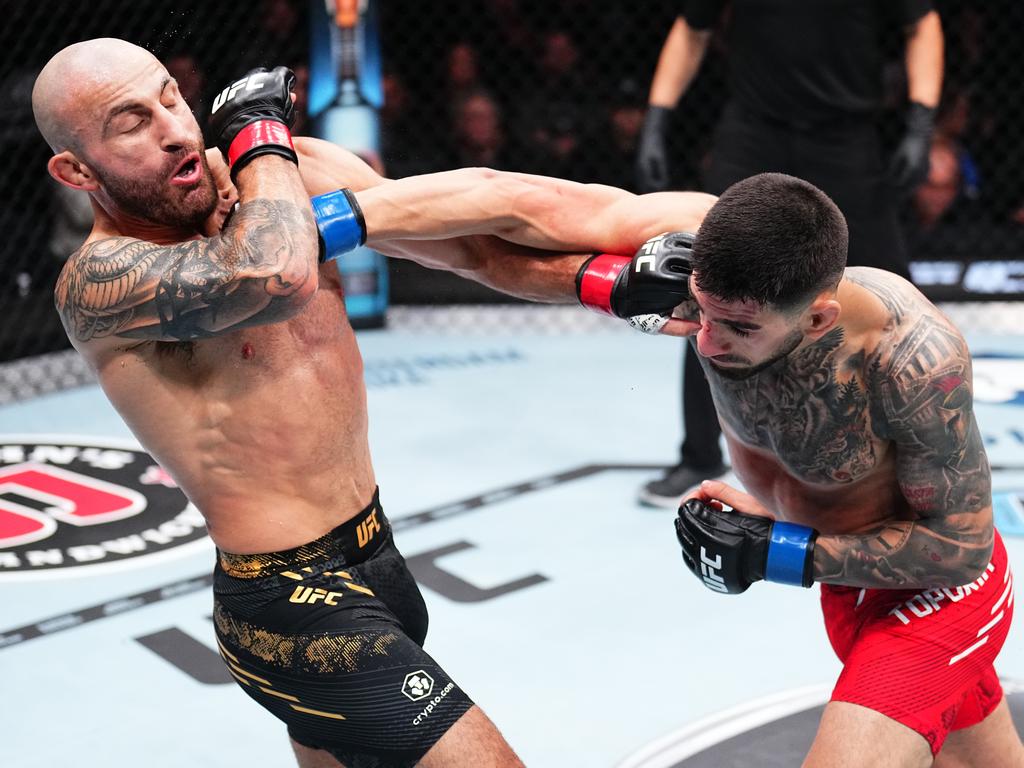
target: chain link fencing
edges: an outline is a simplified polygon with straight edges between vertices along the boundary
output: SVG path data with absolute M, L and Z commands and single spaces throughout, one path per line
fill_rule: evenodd
M 381 156 L 387 174 L 396 177 L 472 164 L 633 188 L 636 149 L 650 83 L 662 43 L 683 0 L 602 0 L 381 0 L 384 105 L 381 111 Z M 34 127 L 30 99 L 33 79 L 51 55 L 66 44 L 97 36 L 121 37 L 149 48 L 165 62 L 202 123 L 214 91 L 251 66 L 288 64 L 300 75 L 298 134 L 309 130 L 303 108 L 309 44 L 307 0 L 254 0 L 245 4 L 212 0 L 94 0 L 89 4 L 50 0 L 6 0 L 0 7 L 0 158 L 0 265 L 0 361 L 64 349 L 68 344 L 52 304 L 53 285 L 64 260 L 88 234 L 92 212 L 85 196 L 57 185 L 45 172 L 49 150 Z M 1024 292 L 1024 275 L 1018 266 L 1024 246 L 1024 5 L 1017 0 L 936 0 L 945 33 L 947 68 L 935 139 L 943 172 L 905 202 L 903 216 L 912 252 L 941 299 L 951 297 L 967 282 L 994 296 Z M 670 147 L 673 189 L 698 189 L 718 117 L 728 97 L 728 13 L 716 29 L 700 72 L 673 114 Z M 508 299 L 454 277 L 392 262 L 393 304 L 484 303 Z M 904 90 L 901 36 L 892 34 L 887 47 L 885 112 L 879 117 L 890 143 L 898 137 Z

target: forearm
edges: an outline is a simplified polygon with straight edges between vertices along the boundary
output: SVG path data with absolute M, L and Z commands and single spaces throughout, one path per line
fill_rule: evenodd
M 943 76 L 943 52 L 944 42 L 940 17 L 936 11 L 931 11 L 923 17 L 914 25 L 907 38 L 905 52 L 905 62 L 908 85 L 908 97 L 911 102 L 916 102 L 934 109 L 938 104 L 941 92 Z
M 870 530 L 854 535 L 820 535 L 817 539 L 814 552 L 814 572 L 816 581 L 838 585 L 866 588 L 924 589 L 959 586 L 977 578 L 989 561 L 993 539 L 992 526 L 973 533 L 945 530 L 920 521 L 891 521 Z
M 560 252 L 602 251 L 629 255 L 648 237 L 666 231 L 681 230 L 696 231 L 715 198 L 706 194 L 674 192 L 637 196 L 617 188 L 591 184 L 583 184 L 546 177 L 490 171 L 485 169 L 464 170 L 403 179 L 366 190 L 357 196 L 366 219 L 369 244 L 383 248 L 388 240 L 440 239 L 468 235 L 491 235 L 522 246 Z
M 710 35 L 709 31 L 695 30 L 688 25 L 684 18 L 678 17 L 670 31 L 662 48 L 650 91 L 649 104 L 655 106 L 674 108 L 691 83 L 698 71 L 706 51 Z
M 300 290 L 308 280 L 316 284 L 318 250 L 316 232 L 309 199 L 298 172 L 293 164 L 280 157 L 270 155 L 257 158 L 239 172 L 237 183 L 239 199 L 238 209 L 219 238 L 213 239 L 214 258 L 223 263 L 238 264 L 238 279 L 275 278 L 285 291 Z
M 575 276 L 587 255 L 542 251 L 513 243 L 492 236 L 476 235 L 443 240 L 419 241 L 390 240 L 380 250 L 387 255 L 407 259 L 429 268 L 449 271 L 509 295 L 534 302 L 549 303 L 575 303 Z

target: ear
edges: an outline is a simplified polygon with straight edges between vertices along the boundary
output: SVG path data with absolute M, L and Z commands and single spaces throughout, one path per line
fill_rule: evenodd
M 96 191 L 99 187 L 99 183 L 91 169 L 77 158 L 74 153 L 69 150 L 65 150 L 51 157 L 47 166 L 49 173 L 54 179 L 68 187 L 89 192 Z
M 820 338 L 833 328 L 839 318 L 841 306 L 833 293 L 819 295 L 805 311 L 805 335 L 812 340 Z

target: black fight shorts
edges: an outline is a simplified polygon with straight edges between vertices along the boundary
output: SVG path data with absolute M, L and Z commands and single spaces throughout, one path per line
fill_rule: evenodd
M 420 591 L 395 544 L 377 495 L 363 512 L 314 542 L 286 551 L 252 555 L 220 553 L 214 575 L 214 620 L 220 652 L 241 689 L 288 726 L 289 736 L 302 745 L 327 751 L 349 768 L 394 768 L 414 765 L 473 704 L 468 697 L 421 647 L 427 630 L 427 611 Z

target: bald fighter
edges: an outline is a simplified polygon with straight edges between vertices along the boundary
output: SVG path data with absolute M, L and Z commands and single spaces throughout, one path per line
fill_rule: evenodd
M 693 229 L 711 202 L 704 195 L 662 194 L 643 200 L 619 190 L 478 170 L 458 171 L 428 180 L 384 183 L 350 155 L 320 142 L 293 142 L 287 129 L 293 111 L 288 70 L 254 71 L 227 86 L 214 102 L 209 129 L 228 165 L 217 188 L 198 127 L 173 78 L 151 54 L 122 41 L 102 38 L 70 46 L 56 54 L 39 75 L 32 95 L 37 124 L 54 152 L 47 167 L 55 180 L 90 194 L 96 222 L 87 242 L 69 258 L 56 287 L 56 304 L 73 344 L 96 371 L 103 390 L 142 444 L 162 464 L 205 517 L 217 549 L 214 620 L 220 652 L 244 692 L 286 723 L 301 766 L 513 766 L 521 763 L 486 716 L 422 648 L 428 620 L 421 595 L 396 547 L 380 503 L 369 451 L 362 362 L 345 310 L 338 271 L 322 263 L 365 239 L 377 249 L 463 274 L 519 296 L 546 301 L 581 300 L 592 308 L 622 317 L 645 312 L 668 313 L 686 291 L 685 245 L 654 238 L 633 259 L 628 256 L 648 237 L 669 229 Z
M 1005 546 L 993 526 L 990 470 L 972 407 L 971 359 L 964 339 L 948 319 L 906 280 L 875 268 L 845 268 L 847 231 L 843 216 L 829 198 L 807 182 L 779 174 L 764 174 L 736 183 L 719 198 L 698 228 L 692 253 L 691 300 L 682 313 L 696 323 L 687 329 L 709 381 L 734 468 L 747 492 L 707 480 L 684 501 L 675 524 L 686 565 L 710 589 L 725 594 L 739 593 L 761 579 L 807 588 L 818 581 L 828 637 L 844 666 L 804 766 L 1024 767 L 1024 752 L 993 665 L 1009 629 L 1014 599 Z

